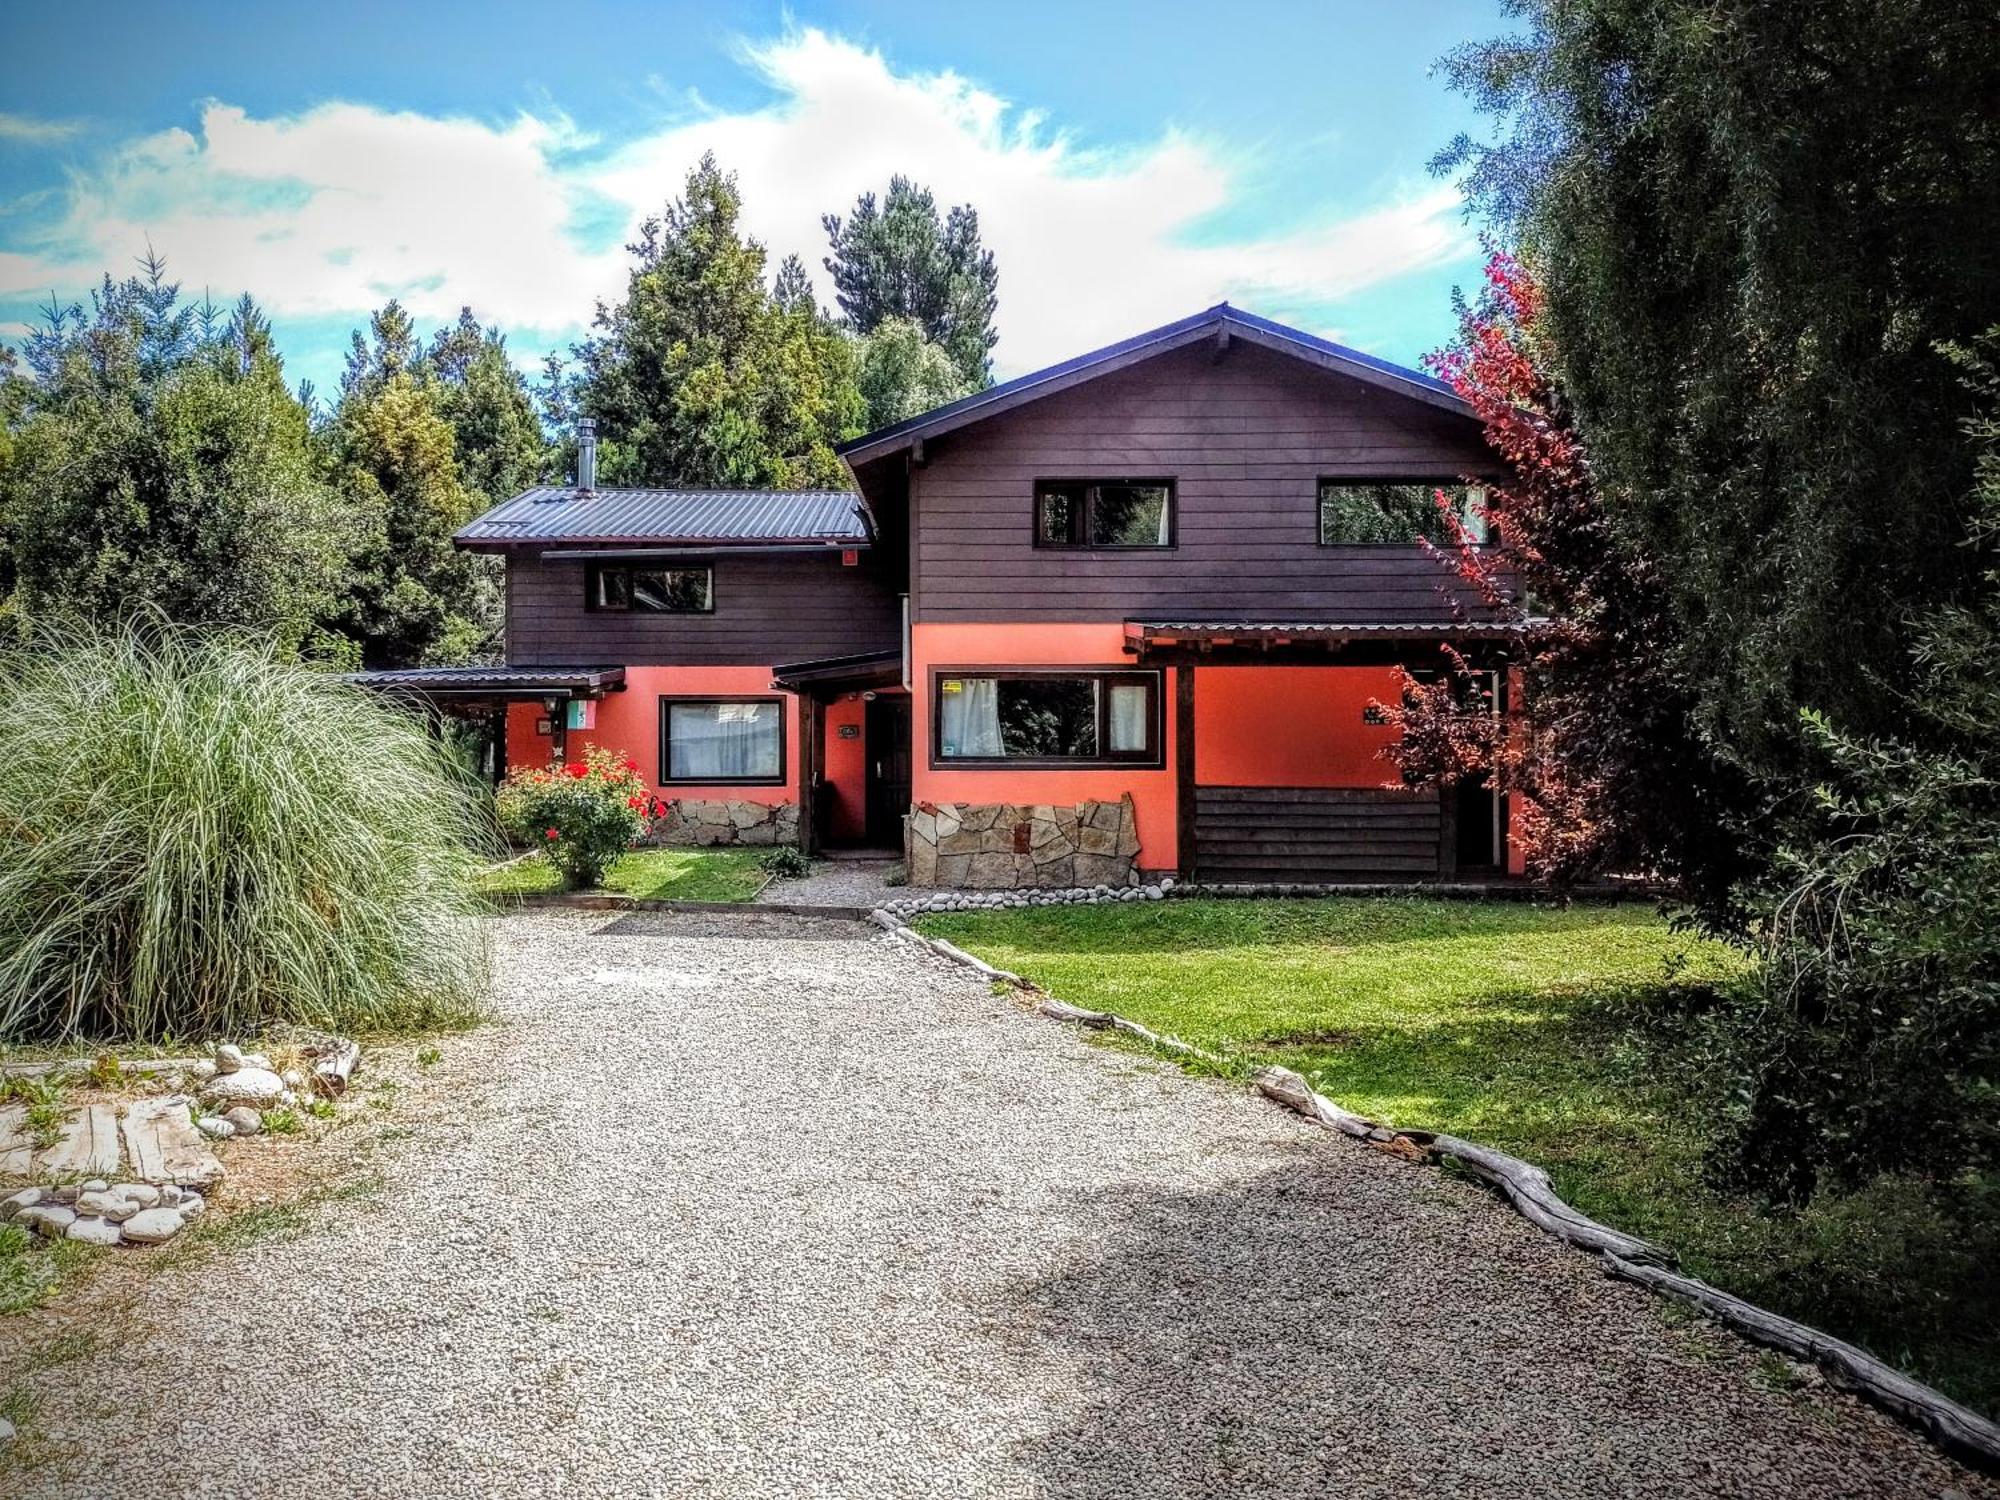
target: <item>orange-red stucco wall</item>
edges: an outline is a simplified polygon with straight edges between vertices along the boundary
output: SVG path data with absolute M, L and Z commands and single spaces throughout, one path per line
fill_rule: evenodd
M 1133 797 L 1141 847 L 1137 862 L 1146 869 L 1168 869 L 1177 864 L 1174 695 L 1174 668 L 1163 670 L 1161 694 L 1164 758 L 1162 768 L 933 768 L 930 673 L 937 668 L 1073 665 L 1132 671 L 1134 662 L 1124 651 L 1124 627 L 1120 621 L 1082 624 L 917 624 L 912 627 L 913 717 L 913 798 L 934 803 L 1075 803 L 1087 800 L 1115 800 L 1128 791 Z
M 1397 737 L 1394 728 L 1363 722 L 1369 702 L 1394 703 L 1400 695 L 1395 668 L 1287 666 L 1204 666 L 1198 670 L 1195 709 L 1196 781 L 1207 786 L 1363 788 L 1382 786 L 1397 779 L 1395 770 L 1379 755 Z
M 769 666 L 705 666 L 649 667 L 628 667 L 625 691 L 609 694 L 594 705 L 595 723 L 591 729 L 569 731 L 567 744 L 570 759 L 580 758 L 587 744 L 605 746 L 630 755 L 649 784 L 672 798 L 728 800 L 773 804 L 798 800 L 801 718 L 797 697 L 772 690 Z M 784 783 L 780 785 L 660 785 L 659 700 L 661 695 L 775 697 L 784 704 Z M 514 704 L 509 708 L 507 752 L 509 767 L 546 765 L 552 755 L 551 737 L 536 734 L 536 720 L 544 715 L 536 704 Z

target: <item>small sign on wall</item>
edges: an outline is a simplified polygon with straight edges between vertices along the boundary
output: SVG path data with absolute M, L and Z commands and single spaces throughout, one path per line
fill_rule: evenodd
M 838 738 L 844 740 L 854 740 L 860 738 L 861 730 L 859 725 L 849 724 L 844 724 L 837 727 Z
M 547 737 L 552 737 L 554 727 L 552 718 L 548 716 L 538 716 L 535 722 L 535 731 L 538 736 Z

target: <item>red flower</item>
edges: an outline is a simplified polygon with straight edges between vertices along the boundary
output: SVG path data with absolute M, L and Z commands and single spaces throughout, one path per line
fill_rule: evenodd
M 639 796 L 635 795 L 628 798 L 628 807 L 634 810 L 639 810 L 643 808 L 645 804 L 645 799 Z
M 579 762 L 570 764 L 567 768 L 567 774 L 573 779 L 583 779 L 589 775 L 589 766 L 585 763 Z
M 559 830 L 554 827 L 550 827 L 545 832 L 545 838 L 552 841 L 559 838 Z
M 628 755 L 623 762 L 623 766 L 625 770 L 636 773 L 638 766 L 636 760 Z

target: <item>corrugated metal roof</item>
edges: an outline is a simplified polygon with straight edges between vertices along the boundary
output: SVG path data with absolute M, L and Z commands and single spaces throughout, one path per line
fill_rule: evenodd
M 869 527 L 862 498 L 849 491 L 704 490 L 625 488 L 581 492 L 570 488 L 545 487 L 527 490 L 482 515 L 455 533 L 459 543 L 494 545 L 554 542 L 672 542 L 741 544 L 824 541 L 830 545 L 868 541 Z
M 623 686 L 626 670 L 621 666 L 535 668 L 503 666 L 468 666 L 377 670 L 342 674 L 342 681 L 381 691 L 478 693 L 536 693 L 541 691 L 596 692 Z
M 1188 317 L 1002 383 L 841 444 L 837 449 L 851 466 L 933 434 L 940 434 L 1000 413 L 1038 397 L 1227 329 L 1251 342 L 1422 400 L 1426 403 L 1470 417 L 1473 410 L 1449 385 L 1431 376 L 1223 303 Z

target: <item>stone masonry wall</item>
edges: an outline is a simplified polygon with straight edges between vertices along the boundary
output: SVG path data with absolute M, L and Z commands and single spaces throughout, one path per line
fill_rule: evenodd
M 799 835 L 799 806 L 791 802 L 768 804 L 750 801 L 674 799 L 667 816 L 657 822 L 646 842 L 661 845 L 727 846 L 732 845 L 771 846 L 797 843 Z
M 1044 804 L 915 804 L 906 822 L 908 884 L 983 889 L 1097 886 L 1125 887 L 1136 883 L 1135 862 L 1139 849 L 1132 797 L 1128 794 L 1116 802 L 1088 801 L 1072 806 Z

